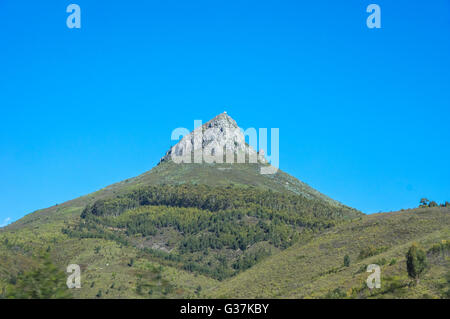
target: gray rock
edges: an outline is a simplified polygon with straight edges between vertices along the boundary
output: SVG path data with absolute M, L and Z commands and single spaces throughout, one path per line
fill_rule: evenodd
M 253 148 L 245 142 L 245 137 L 241 128 L 239 128 L 235 120 L 230 117 L 225 111 L 214 118 L 196 129 L 189 134 L 185 136 L 174 146 L 169 150 L 161 160 L 161 162 L 168 160 L 190 162 L 211 162 L 213 161 L 220 162 L 220 158 L 228 163 L 230 160 L 234 163 L 252 162 L 267 163 L 263 152 L 260 154 Z

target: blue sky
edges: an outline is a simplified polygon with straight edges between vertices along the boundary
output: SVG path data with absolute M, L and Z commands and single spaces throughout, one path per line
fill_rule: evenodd
M 339 201 L 368 213 L 414 207 L 423 196 L 441 202 L 450 199 L 450 2 L 446 0 L 424 1 L 212 1 L 72 1 L 81 7 L 82 29 L 68 29 L 66 7 L 72 2 L 56 1 L 24 3 L 11 0 L 1 0 L 0 5 L 0 224 L 17 219 L 32 211 L 66 201 L 151 169 L 171 144 L 170 133 L 177 127 L 192 128 L 194 119 L 206 121 L 225 110 L 244 128 L 280 128 L 280 168 Z M 366 8 L 372 2 L 381 6 L 381 29 L 368 29 Z

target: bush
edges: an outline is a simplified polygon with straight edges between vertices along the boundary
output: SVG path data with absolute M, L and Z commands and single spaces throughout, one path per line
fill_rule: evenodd
M 350 265 L 350 258 L 347 254 L 346 256 L 345 254 L 343 263 L 345 267 L 349 267 Z
M 360 250 L 359 259 L 364 259 L 373 256 L 377 255 L 387 250 L 388 248 L 384 246 L 376 248 L 377 247 L 371 246 L 369 246 Z
M 414 278 L 418 284 L 421 275 L 425 270 L 427 266 L 426 257 L 425 251 L 418 246 L 417 244 L 413 244 L 409 249 L 406 255 L 406 262 L 407 270 L 409 277 Z

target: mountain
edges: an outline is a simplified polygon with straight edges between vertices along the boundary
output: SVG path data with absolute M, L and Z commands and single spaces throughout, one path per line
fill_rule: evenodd
M 141 184 L 203 184 L 211 186 L 237 185 L 243 187 L 252 186 L 269 190 L 293 193 L 309 198 L 324 201 L 336 207 L 343 207 L 343 205 L 312 188 L 306 184 L 280 170 L 274 170 L 276 174 L 261 174 L 261 168 L 269 165 L 262 151 L 261 154 L 245 142 L 245 136 L 234 120 L 225 111 L 185 136 L 174 146 L 169 149 L 161 160 L 158 166 L 138 178 Z M 199 148 L 203 154 L 216 152 L 223 155 L 222 163 L 207 164 L 200 158 L 197 164 L 194 154 Z M 173 154 L 180 156 L 187 156 L 192 163 L 175 163 L 171 158 Z M 226 154 L 232 154 L 233 164 L 226 164 Z M 240 155 L 243 162 L 237 162 Z M 252 157 L 255 162 L 250 162 Z
M 200 150 L 202 154 L 215 155 L 216 152 L 223 156 L 228 153 L 233 155 L 240 154 L 250 157 L 254 157 L 254 162 L 266 162 L 265 158 L 245 142 L 245 137 L 242 131 L 238 126 L 235 120 L 230 117 L 225 111 L 203 125 L 198 127 L 188 134 L 183 137 L 179 142 L 168 151 L 161 161 L 166 161 L 172 159 L 172 155 L 179 157 L 187 154 L 190 162 L 195 163 L 200 162 L 204 159 L 201 156 L 195 157 L 196 151 Z
M 368 257 L 355 261 L 360 251 L 374 246 L 378 256 L 400 260 L 405 248 L 416 239 L 428 247 L 448 237 L 449 216 L 447 208 L 437 208 L 426 211 L 367 216 L 328 197 L 279 169 L 273 174 L 261 174 L 262 168 L 271 167 L 263 154 L 246 143 L 243 132 L 228 114 L 223 113 L 183 137 L 176 145 L 170 148 L 153 169 L 141 175 L 109 186 L 91 194 L 35 212 L 0 230 L 0 296 L 14 297 L 30 276 L 46 270 L 52 262 L 61 272 L 70 264 L 81 265 L 83 288 L 70 291 L 75 298 L 150 298 L 237 297 L 323 297 L 330 293 L 339 298 L 343 294 L 334 291 L 333 284 L 325 285 L 323 280 L 336 277 L 342 289 L 350 289 L 355 282 L 361 286 L 354 278 L 362 275 L 353 271 L 372 259 Z M 199 152 L 213 156 L 224 163 L 207 163 L 196 158 Z M 434 288 L 435 280 L 423 290 L 436 298 L 441 290 Z M 341 268 L 343 253 L 349 254 L 352 261 L 351 267 Z M 440 267 L 433 279 L 440 280 L 447 262 L 437 261 Z M 349 296 L 370 297 L 359 292 Z M 191 163 L 179 163 L 180 156 Z M 234 162 L 226 161 L 231 156 Z M 406 296 L 416 296 L 410 292 Z

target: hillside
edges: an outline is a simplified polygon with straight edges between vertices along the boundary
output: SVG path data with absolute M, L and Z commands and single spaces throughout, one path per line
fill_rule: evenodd
M 46 229 L 45 238 L 42 233 L 27 229 L 0 231 L 0 256 L 2 261 L 0 268 L 1 287 L 6 286 L 6 279 L 20 270 L 30 269 L 39 263 L 32 255 L 41 249 L 50 247 L 50 254 L 55 263 L 62 269 L 69 263 L 78 263 L 82 268 L 82 288 L 74 291 L 74 298 L 213 298 L 219 297 L 234 298 L 326 298 L 444 298 L 450 288 L 446 278 L 450 269 L 448 248 L 433 254 L 431 248 L 450 238 L 450 210 L 446 208 L 422 208 L 407 211 L 369 215 L 320 232 L 304 234 L 297 243 L 283 251 L 273 251 L 273 255 L 241 273 L 222 281 L 168 264 L 136 248 L 122 245 L 113 240 L 94 238 L 77 239 L 68 237 L 55 227 L 41 226 L 36 229 Z M 411 282 L 406 273 L 405 254 L 412 242 L 418 242 L 428 253 L 429 268 L 417 286 L 410 286 Z M 380 264 L 382 271 L 382 289 L 371 292 L 364 286 L 368 274 L 364 271 L 369 263 Z M 342 261 L 345 254 L 350 255 L 351 263 L 349 267 L 344 267 Z M 360 257 L 361 252 L 370 251 L 372 246 L 375 256 Z M 8 245 L 3 244 L 8 238 Z
M 449 208 L 425 208 L 408 211 L 367 216 L 332 199 L 279 169 L 274 175 L 260 174 L 260 167 L 269 165 L 261 155 L 249 146 L 234 120 L 224 112 L 199 128 L 204 134 L 202 139 L 191 133 L 168 151 L 157 166 L 142 175 L 111 185 L 98 191 L 58 205 L 37 211 L 0 230 L 0 297 L 14 297 L 19 288 L 32 282 L 35 275 L 51 272 L 51 278 L 64 278 L 64 271 L 68 264 L 79 264 L 82 272 L 82 288 L 69 291 L 74 298 L 134 298 L 265 297 L 269 298 L 376 297 L 443 297 L 445 288 L 445 275 L 449 265 L 446 245 L 441 255 L 429 254 L 430 267 L 418 287 L 404 286 L 410 283 L 405 272 L 405 251 L 414 242 L 419 242 L 427 249 L 449 238 Z M 244 150 L 259 157 L 258 163 L 206 164 L 177 164 L 168 156 L 173 153 L 185 154 L 194 150 L 188 143 L 190 139 L 197 140 L 194 144 L 203 149 L 221 147 L 236 154 Z M 382 265 L 383 277 L 389 284 L 387 290 L 368 293 L 363 284 L 366 277 L 365 266 L 373 262 Z M 346 254 L 350 255 L 351 265 L 343 268 L 342 261 Z M 42 282 L 51 288 L 55 283 Z
M 212 289 L 207 293 L 214 297 L 263 298 L 425 298 L 436 298 L 449 297 L 445 293 L 450 290 L 450 282 L 446 282 L 446 275 L 450 276 L 450 251 L 448 247 L 437 253 L 429 252 L 432 247 L 450 239 L 450 208 L 420 208 L 406 211 L 368 215 L 311 237 L 303 242 L 298 243 L 277 255 L 271 257 L 247 271 Z M 405 254 L 414 241 L 418 243 L 428 252 L 429 268 L 417 286 L 408 287 L 412 280 L 407 277 L 405 259 Z M 365 282 L 369 274 L 365 272 L 367 265 L 371 263 L 381 265 L 381 289 L 370 292 Z M 350 255 L 351 263 L 349 267 L 343 266 L 343 259 L 346 254 Z M 360 256 L 361 252 L 374 251 L 374 256 Z
M 203 291 L 217 284 L 217 278 L 222 280 L 250 267 L 266 257 L 290 246 L 302 231 L 317 231 L 362 215 L 355 210 L 314 196 L 300 195 L 292 191 L 281 191 L 285 184 L 278 181 L 288 177 L 293 184 L 296 179 L 279 171 L 280 177 L 270 177 L 264 182 L 256 168 L 250 170 L 248 163 L 226 169 L 227 177 L 221 175 L 223 171 L 215 167 L 206 167 L 203 174 L 211 176 L 211 182 L 204 178 L 205 184 L 171 182 L 170 176 L 183 176 L 175 170 L 180 167 L 182 173 L 189 171 L 189 167 L 168 162 L 155 167 L 156 173 L 152 171 L 139 177 L 113 185 L 97 192 L 29 215 L 0 231 L 1 248 L 3 270 L 0 274 L 4 285 L 11 278 L 39 263 L 36 257 L 43 251 L 49 251 L 52 259 L 62 270 L 65 264 L 79 263 L 90 285 L 74 292 L 77 297 L 94 297 L 100 293 L 105 297 L 149 297 L 148 293 L 142 296 L 139 279 L 145 281 L 145 290 L 154 283 L 151 297 L 180 297 L 195 296 L 200 285 Z M 210 241 L 209 247 L 195 247 L 198 236 L 209 236 Z M 142 198 L 145 192 L 149 195 L 144 202 L 127 202 L 122 209 L 120 205 L 126 199 Z M 134 227 L 136 218 L 143 218 L 145 227 Z M 247 186 L 242 181 L 246 178 L 255 182 Z M 217 237 L 208 235 L 218 227 Z M 119 212 L 110 208 L 118 206 Z M 172 171 L 166 168 L 175 165 Z M 191 216 L 192 220 L 186 220 L 186 216 Z M 128 234 L 122 234 L 125 227 Z M 171 255 L 167 252 L 175 249 Z

